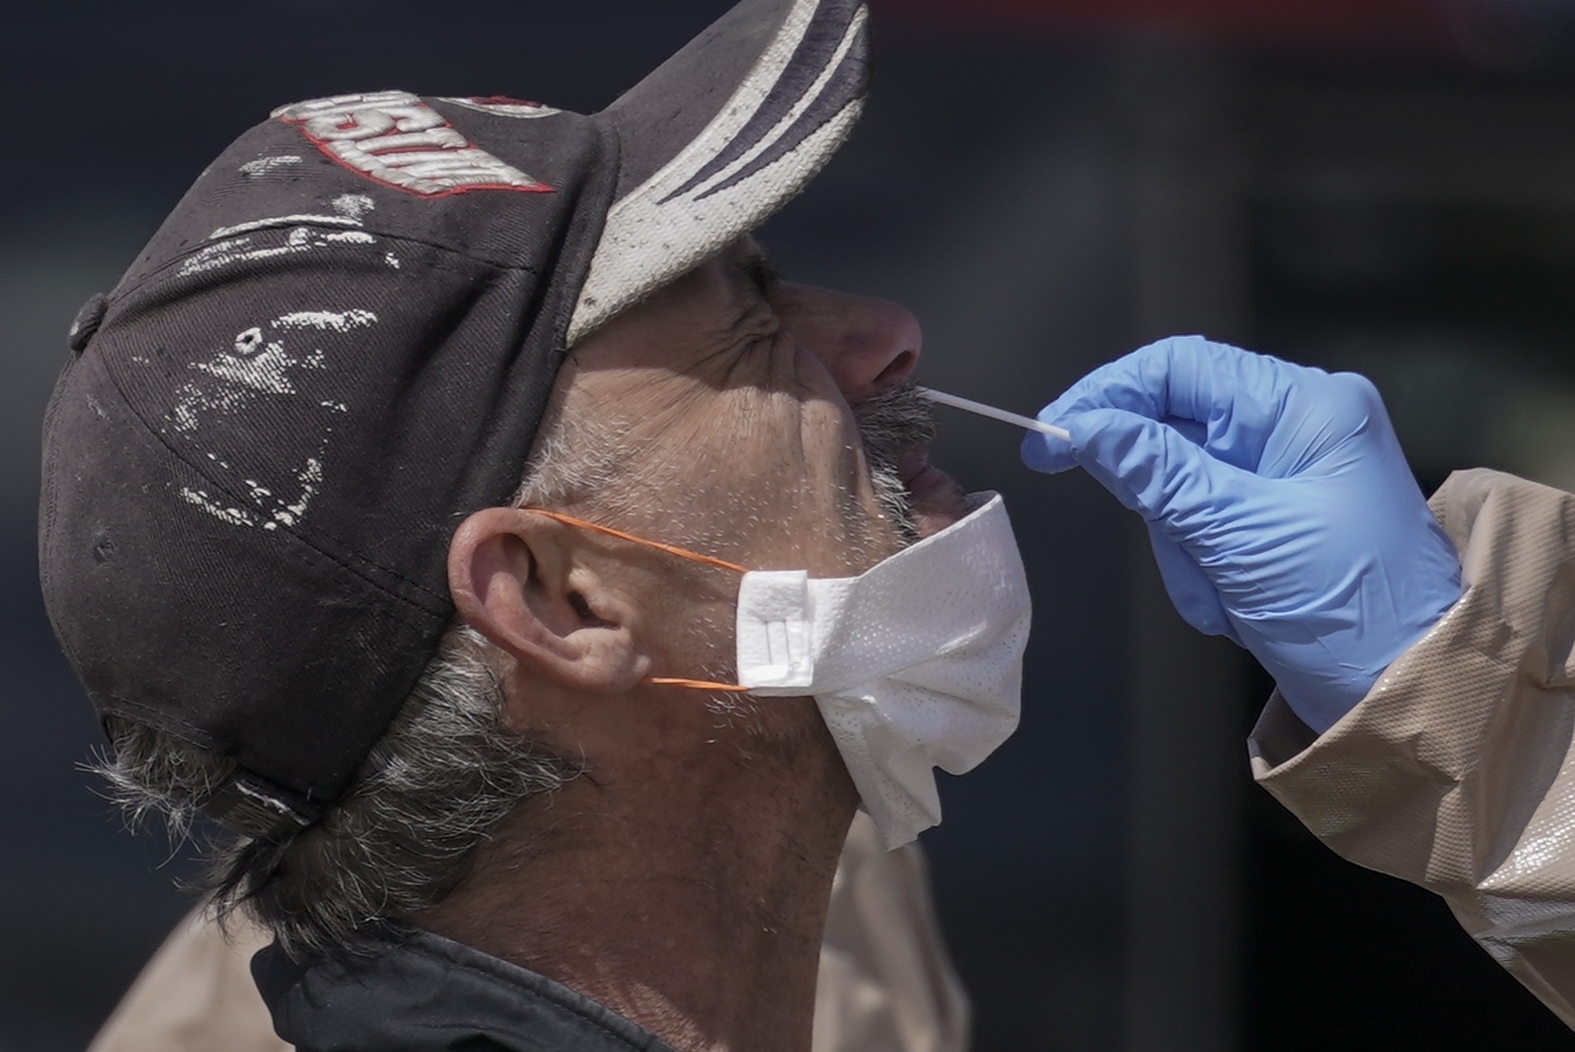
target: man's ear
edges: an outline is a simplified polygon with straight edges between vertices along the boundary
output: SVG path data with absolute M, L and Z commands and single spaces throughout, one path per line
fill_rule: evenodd
M 449 588 L 457 609 L 464 621 L 527 668 L 567 688 L 597 693 L 630 690 L 649 670 L 652 661 L 636 641 L 630 627 L 633 611 L 587 562 L 589 550 L 571 527 L 527 510 L 492 507 L 470 515 L 451 540 L 448 561 Z

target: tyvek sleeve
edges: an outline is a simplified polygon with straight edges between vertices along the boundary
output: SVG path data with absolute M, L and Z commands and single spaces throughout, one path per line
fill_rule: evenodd
M 861 811 L 856 815 L 843 850 L 834 883 L 820 959 L 813 1028 L 812 1052 L 966 1052 L 969 1046 L 970 1004 L 949 959 L 935 916 L 925 862 L 917 842 L 886 852 L 873 821 Z
M 1501 473 L 1477 469 L 1452 475 L 1429 503 L 1461 554 L 1465 594 L 1438 624 L 1391 665 L 1359 705 L 1318 738 L 1299 721 L 1276 692 L 1249 739 L 1249 750 L 1255 778 L 1331 848 L 1350 861 L 1416 883 L 1442 895 L 1465 930 L 1565 1022 L 1575 1028 L 1575 636 L 1575 496 Z
M 238 914 L 223 932 L 207 910 L 200 907 L 183 919 L 155 954 L 94 1040 L 87 1052 L 291 1052 L 291 1047 L 274 1034 L 270 1016 L 252 981 L 249 969 L 250 956 L 271 941 L 262 931 Z

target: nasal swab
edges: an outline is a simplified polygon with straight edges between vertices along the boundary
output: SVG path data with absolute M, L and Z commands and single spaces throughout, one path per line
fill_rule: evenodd
M 916 392 L 932 401 L 1008 423 L 1066 441 L 1071 441 L 1071 434 L 1066 430 L 1056 426 L 968 399 L 923 387 L 915 387 Z

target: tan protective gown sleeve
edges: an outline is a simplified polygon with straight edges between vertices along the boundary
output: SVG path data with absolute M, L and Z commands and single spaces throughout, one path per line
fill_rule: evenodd
M 821 958 L 815 1010 L 813 1052 L 967 1052 L 970 1019 L 968 1001 L 947 956 L 934 916 L 923 858 L 916 844 L 885 853 L 869 818 L 861 813 L 854 821 L 836 875 Z M 229 939 L 198 910 L 184 919 L 153 957 L 95 1039 L 87 1052 L 290 1052 L 290 1047 L 274 1035 L 269 1015 L 251 980 L 248 961 L 270 939 L 238 917 L 230 925 Z
M 290 1052 L 291 1048 L 275 1035 L 268 1012 L 250 977 L 249 958 L 271 940 L 238 916 L 229 927 L 229 940 L 200 909 L 183 919 L 148 963 L 92 1043 L 88 1052 Z
M 1443 619 L 1384 673 L 1365 700 L 1319 738 L 1301 724 L 1276 692 L 1253 731 L 1249 749 L 1255 777 L 1332 849 L 1353 862 L 1421 885 L 1439 893 L 1468 932 L 1565 1022 L 1575 1028 L 1575 609 L 1575 496 L 1501 473 L 1477 470 L 1453 474 L 1430 503 L 1461 555 L 1466 593 Z

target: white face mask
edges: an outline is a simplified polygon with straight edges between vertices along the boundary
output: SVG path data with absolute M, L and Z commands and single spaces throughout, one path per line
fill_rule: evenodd
M 743 578 L 737 609 L 738 682 L 760 696 L 813 696 L 887 849 L 898 847 L 942 820 L 933 766 L 960 775 L 977 766 L 1015 730 L 1019 719 L 1022 661 L 1030 623 L 1030 598 L 1018 549 L 1000 495 L 988 493 L 969 496 L 970 515 L 852 578 L 814 579 L 804 571 L 750 571 Z
M 742 573 L 736 620 L 738 686 L 653 676 L 648 682 L 704 689 L 746 690 L 759 696 L 813 696 L 887 850 L 903 845 L 942 819 L 933 767 L 961 775 L 978 765 L 1014 731 L 1019 719 L 1022 661 L 1030 623 L 1030 597 L 1018 549 L 999 494 L 970 494 L 968 516 L 852 578 L 811 579 L 806 571 L 755 571 L 560 514 L 537 510 L 548 517 Z

